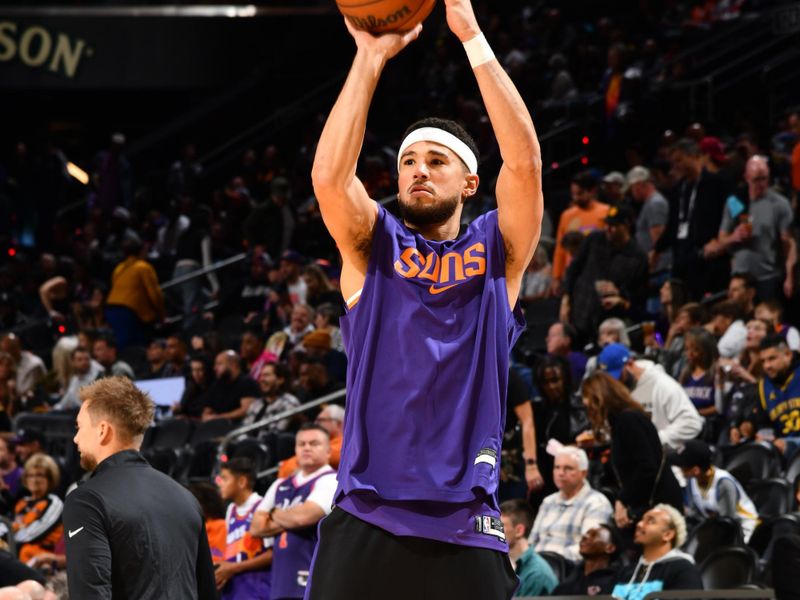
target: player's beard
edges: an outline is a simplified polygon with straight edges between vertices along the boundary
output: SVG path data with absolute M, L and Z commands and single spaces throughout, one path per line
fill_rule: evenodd
M 97 467 L 98 463 L 95 457 L 86 452 L 82 452 L 80 455 L 80 465 L 85 471 L 89 472 L 93 472 Z
M 451 198 L 443 199 L 431 205 L 413 205 L 399 198 L 398 199 L 400 214 L 403 220 L 409 224 L 417 227 L 421 227 L 439 224 L 448 221 L 455 213 L 460 201 L 460 195 Z

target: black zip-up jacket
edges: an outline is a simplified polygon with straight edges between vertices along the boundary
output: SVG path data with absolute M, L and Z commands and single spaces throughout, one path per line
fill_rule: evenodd
M 67 554 L 67 569 L 70 597 L 80 600 L 110 599 L 121 600 L 208 600 L 217 598 L 213 566 L 201 508 L 190 492 L 166 475 L 152 468 L 138 452 L 126 449 L 102 461 L 89 479 L 66 497 L 63 519 Z

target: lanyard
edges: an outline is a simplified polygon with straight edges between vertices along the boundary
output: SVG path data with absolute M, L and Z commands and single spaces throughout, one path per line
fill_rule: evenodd
M 681 200 L 679 208 L 678 222 L 686 222 L 690 220 L 693 213 L 697 192 L 702 175 L 702 171 L 694 184 L 689 199 L 688 209 L 684 210 L 684 200 L 687 183 L 684 179 L 681 190 Z

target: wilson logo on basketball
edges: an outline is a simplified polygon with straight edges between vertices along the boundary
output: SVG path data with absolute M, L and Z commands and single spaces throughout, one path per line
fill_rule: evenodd
M 367 30 L 375 30 L 388 27 L 402 20 L 411 14 L 411 9 L 405 5 L 395 12 L 385 17 L 380 17 L 372 15 L 361 17 L 350 15 L 348 17 L 356 28 Z
M 461 284 L 474 277 L 484 275 L 486 271 L 486 252 L 484 244 L 476 243 L 468 248 L 463 254 L 455 252 L 448 252 L 441 257 L 433 251 L 425 257 L 417 248 L 409 247 L 404 249 L 399 258 L 394 264 L 395 271 L 404 278 L 430 281 L 429 293 L 435 295 L 440 294 Z

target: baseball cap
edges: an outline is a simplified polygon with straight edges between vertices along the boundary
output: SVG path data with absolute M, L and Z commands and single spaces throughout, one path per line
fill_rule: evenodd
M 605 175 L 601 180 L 605 183 L 615 183 L 620 185 L 624 187 L 626 182 L 625 177 L 621 172 L 617 171 L 612 171 Z
M 620 379 L 621 372 L 624 366 L 630 359 L 632 355 L 630 351 L 625 345 L 618 343 L 612 343 L 605 347 L 598 356 L 598 367 L 616 379 Z
M 301 265 L 305 264 L 305 259 L 299 252 L 292 250 L 285 250 L 281 255 L 280 260 L 285 261 L 291 262 L 296 264 Z
M 727 156 L 725 153 L 725 148 L 723 142 L 717 137 L 709 136 L 704 138 L 699 142 L 699 147 L 702 153 L 709 155 L 712 160 L 717 163 L 720 164 L 727 162 Z
M 34 429 L 20 429 L 12 440 L 15 445 L 32 443 L 37 441 L 44 446 L 45 441 L 45 437 L 43 433 Z
M 708 444 L 700 440 L 689 440 L 675 453 L 670 456 L 670 463 L 678 467 L 688 469 L 697 466 L 704 470 L 708 469 L 711 464 L 712 451 Z
M 628 186 L 630 186 L 636 183 L 648 182 L 651 178 L 650 170 L 642 166 L 636 166 L 628 171 L 626 178 Z
M 628 206 L 624 205 L 614 206 L 610 207 L 605 218 L 605 223 L 613 225 L 620 224 L 631 224 L 634 220 L 634 216 L 632 211 Z

